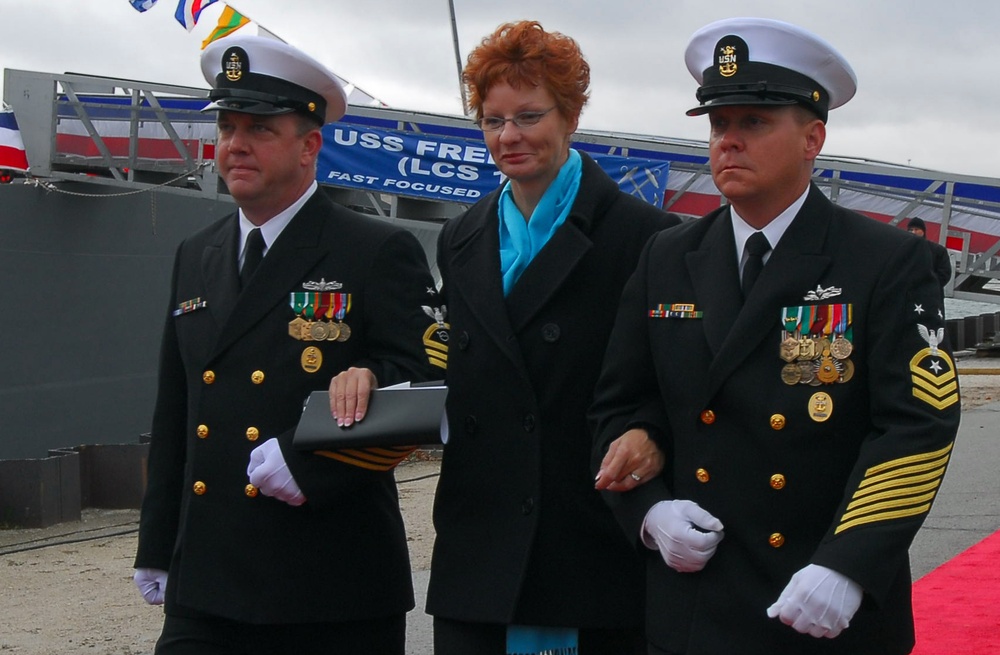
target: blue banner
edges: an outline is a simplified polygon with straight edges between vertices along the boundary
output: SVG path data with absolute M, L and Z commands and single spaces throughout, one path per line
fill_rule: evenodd
M 342 123 L 332 123 L 323 127 L 324 145 L 318 160 L 317 180 L 322 184 L 427 199 L 472 204 L 499 186 L 503 179 L 483 140 L 377 129 Z M 669 162 L 604 154 L 592 151 L 583 144 L 574 144 L 575 148 L 585 149 L 623 190 L 657 206 L 662 206 L 669 170 Z

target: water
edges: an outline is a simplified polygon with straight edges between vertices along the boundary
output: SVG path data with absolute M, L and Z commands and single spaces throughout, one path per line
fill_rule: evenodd
M 950 298 L 945 298 L 945 312 L 946 318 L 951 319 L 964 318 L 970 316 L 977 316 L 981 314 L 994 313 L 1000 312 L 1000 302 L 994 303 L 981 302 L 969 300 Z

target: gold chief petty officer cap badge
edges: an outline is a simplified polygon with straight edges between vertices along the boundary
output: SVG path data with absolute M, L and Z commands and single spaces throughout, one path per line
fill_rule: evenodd
M 212 88 L 209 95 L 211 102 L 201 111 L 216 111 L 221 110 L 260 115 L 276 115 L 296 112 L 311 117 L 320 124 L 339 120 L 345 114 L 347 105 L 346 94 L 338 77 L 316 60 L 290 45 L 272 38 L 236 35 L 213 42 L 203 52 L 201 58 L 202 73 Z
M 702 28 L 693 35 L 685 51 L 685 62 L 690 73 L 700 85 L 696 93 L 699 106 L 687 111 L 690 116 L 705 114 L 714 107 L 742 105 L 785 105 L 800 104 L 815 112 L 822 121 L 826 122 L 829 110 L 844 104 L 855 95 L 857 81 L 853 69 L 839 52 L 821 38 L 797 26 L 777 20 L 757 18 L 732 18 L 714 22 Z

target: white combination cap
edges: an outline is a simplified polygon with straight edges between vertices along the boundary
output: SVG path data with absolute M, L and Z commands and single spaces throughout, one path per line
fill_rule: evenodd
M 223 110 L 262 115 L 272 115 L 297 112 L 310 116 L 321 124 L 339 120 L 346 113 L 347 103 L 346 94 L 337 77 L 322 64 L 296 48 L 278 40 L 264 37 L 235 35 L 212 43 L 202 52 L 201 65 L 203 75 L 212 87 L 210 94 L 211 103 L 203 111 Z
M 811 109 L 825 122 L 830 109 L 843 105 L 855 95 L 858 81 L 849 63 L 832 45 L 809 31 L 782 21 L 760 18 L 731 18 L 714 22 L 698 30 L 692 37 L 685 51 L 685 61 L 689 71 L 700 86 L 696 94 L 700 105 L 688 111 L 688 115 L 704 114 L 714 107 L 732 105 L 781 105 L 800 104 Z

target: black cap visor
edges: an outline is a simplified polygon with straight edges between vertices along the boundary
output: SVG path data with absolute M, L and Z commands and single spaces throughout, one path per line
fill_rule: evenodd
M 727 106 L 765 105 L 784 106 L 799 104 L 799 101 L 785 98 L 771 97 L 761 96 L 757 94 L 735 94 L 715 98 L 697 107 L 687 110 L 686 115 L 691 116 L 697 116 L 702 115 L 717 107 Z

